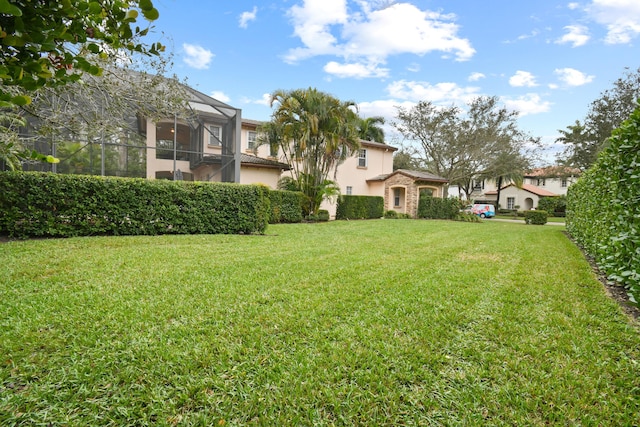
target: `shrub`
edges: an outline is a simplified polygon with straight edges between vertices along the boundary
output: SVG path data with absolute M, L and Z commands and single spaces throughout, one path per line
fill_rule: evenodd
M 270 223 L 300 223 L 303 219 L 303 211 L 302 206 L 304 203 L 305 197 L 302 192 L 281 190 L 271 190 L 269 193 L 270 204 L 271 208 L 270 219 Z
M 4 188 L 0 196 L 0 234 L 18 238 L 37 237 L 64 237 L 94 235 L 216 234 L 247 233 L 264 233 L 269 217 L 268 189 L 264 186 L 231 184 L 136 179 L 25 172 L 1 172 L 0 177 L 0 188 Z
M 419 218 L 434 219 L 450 219 L 452 220 L 457 218 L 463 206 L 463 202 L 457 198 L 445 198 L 447 199 L 425 196 L 427 197 L 421 197 L 419 201 L 417 217 Z
M 398 212 L 394 210 L 387 210 L 384 214 L 384 218 L 389 219 L 397 219 L 398 217 Z
M 317 215 L 318 221 L 320 221 L 324 222 L 329 221 L 330 217 L 329 211 L 327 210 L 322 210 L 322 209 L 318 211 Z
M 480 220 L 479 216 L 472 213 L 466 212 L 459 212 L 458 216 L 457 216 L 456 220 L 460 221 L 469 222 L 480 222 Z
M 336 219 L 367 219 L 382 218 L 384 213 L 384 201 L 383 197 L 377 196 L 367 196 L 343 195 L 338 198 L 336 210 Z
M 541 210 L 545 210 L 550 213 L 552 213 L 556 216 L 563 216 L 566 209 L 566 196 L 560 196 L 556 197 L 544 197 L 539 200 L 537 209 Z
M 525 212 L 525 223 L 528 224 L 539 225 L 543 225 L 547 223 L 548 215 L 547 211 L 541 210 L 530 210 Z
M 566 218 L 567 230 L 575 239 L 595 260 L 609 278 L 625 286 L 636 302 L 640 300 L 640 194 L 640 106 L 609 137 L 609 146 L 600 153 L 596 162 L 578 181 L 568 189 Z

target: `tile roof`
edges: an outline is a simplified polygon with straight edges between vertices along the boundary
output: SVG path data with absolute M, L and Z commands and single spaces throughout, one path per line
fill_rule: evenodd
M 387 144 L 374 141 L 372 141 L 360 140 L 361 145 L 365 147 L 379 148 L 393 151 L 397 151 L 399 149 L 398 148 L 391 146 Z
M 558 194 L 554 193 L 531 184 L 522 184 L 521 189 L 542 197 L 550 197 L 559 196 Z M 483 193 L 486 195 L 497 195 L 497 191 L 491 191 Z M 516 185 L 512 184 L 509 184 L 501 188 L 501 192 L 502 191 L 507 188 Z
M 399 173 L 414 179 L 415 180 L 436 182 L 440 182 L 445 183 L 449 181 L 446 179 L 430 173 L 422 171 L 409 170 L 403 169 L 398 169 L 392 173 L 388 174 L 379 175 L 372 178 L 367 179 L 367 181 L 383 181 L 392 176 Z
M 262 158 L 242 153 L 241 154 L 241 165 L 249 165 L 261 167 L 275 168 L 279 168 L 285 170 L 290 170 L 290 166 L 284 163 L 279 162 L 274 160 Z M 211 154 L 203 156 L 199 163 L 206 164 L 217 164 L 221 162 L 221 155 L 217 154 Z
M 549 167 L 537 168 L 529 171 L 524 174 L 525 177 L 558 177 L 575 176 L 581 174 L 581 169 L 573 168 L 565 166 L 547 166 Z

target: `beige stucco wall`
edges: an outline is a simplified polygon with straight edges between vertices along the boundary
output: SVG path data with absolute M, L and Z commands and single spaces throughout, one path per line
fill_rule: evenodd
M 242 166 L 240 176 L 240 184 L 262 184 L 266 185 L 272 189 L 276 189 L 280 178 L 280 169 L 252 167 Z
M 542 185 L 542 181 L 538 186 L 538 178 L 528 178 L 524 181 L 528 184 L 534 185 L 558 195 L 566 195 L 568 187 L 577 181 L 578 177 L 566 177 L 566 185 L 564 188 L 562 185 L 562 178 L 546 178 L 544 181 L 544 185 Z
M 500 194 L 500 208 L 506 209 L 508 205 L 507 197 L 515 197 L 515 205 L 519 206 L 519 210 L 524 210 L 537 207 L 540 197 L 523 189 L 519 189 L 513 185 L 502 190 Z M 528 204 L 526 199 L 531 199 L 531 202 Z
M 383 174 L 390 174 L 393 170 L 393 150 L 367 146 L 363 146 L 367 151 L 367 167 L 358 167 L 359 160 L 357 152 L 355 155 L 348 158 L 338 167 L 336 178 L 342 194 L 347 194 L 347 186 L 352 187 L 352 195 L 361 195 L 384 196 L 384 189 L 380 186 L 375 185 L 370 185 L 367 180 Z M 333 179 L 333 177 L 328 178 Z

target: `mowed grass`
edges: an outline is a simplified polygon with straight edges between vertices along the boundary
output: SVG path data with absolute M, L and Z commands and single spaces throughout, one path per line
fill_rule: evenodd
M 266 236 L 225 235 L 81 238 L 0 243 L 0 425 L 363 425 L 540 425 L 637 426 L 640 419 L 640 333 L 605 292 L 581 254 L 559 228 L 486 221 L 478 223 L 408 220 L 379 220 L 269 226 Z

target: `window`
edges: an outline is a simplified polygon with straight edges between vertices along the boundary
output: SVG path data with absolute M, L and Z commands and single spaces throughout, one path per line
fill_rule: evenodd
M 273 157 L 278 157 L 278 146 L 274 144 L 275 145 L 270 145 L 270 156 Z
M 473 180 L 473 189 L 476 190 L 484 190 L 485 186 L 485 181 L 483 180 Z
M 360 149 L 359 152 L 358 163 L 358 167 L 363 167 L 361 168 L 367 167 L 367 150 L 365 149 Z
M 346 194 L 348 195 L 352 195 L 352 186 L 347 186 L 346 189 Z
M 566 188 L 568 185 L 568 180 L 565 178 L 564 177 L 561 181 L 561 187 Z
M 394 188 L 394 207 L 398 207 L 400 206 L 401 190 L 400 188 L 396 188 L 395 190 Z
M 515 210 L 515 197 L 507 197 L 507 209 L 513 210 L 514 208 Z
M 253 150 L 256 148 L 257 144 L 257 132 L 253 131 L 248 131 L 247 135 L 247 139 L 248 143 L 247 142 L 247 147 L 249 150 Z
M 214 146 L 221 146 L 222 131 L 221 127 L 216 125 L 209 125 L 209 145 Z
M 546 179 L 544 178 L 540 178 L 538 179 L 537 180 L 537 186 L 545 186 L 546 182 Z
M 175 130 L 174 129 L 173 123 L 166 122 L 156 124 L 156 159 L 174 159 L 174 154 L 176 160 L 189 160 L 190 136 L 190 128 L 187 126 L 179 123 L 177 127 L 178 134 L 174 135 Z M 177 143 L 176 148 L 174 153 L 174 138 Z

